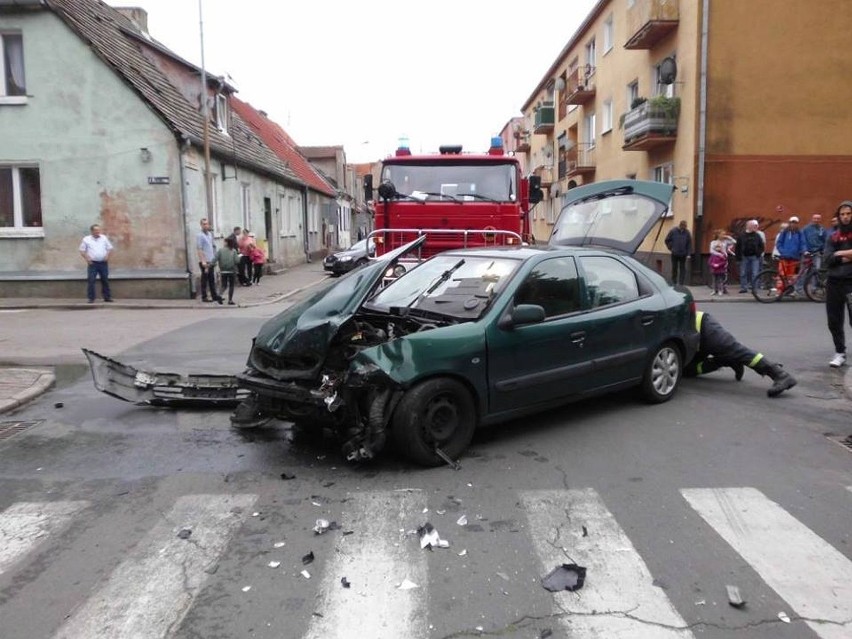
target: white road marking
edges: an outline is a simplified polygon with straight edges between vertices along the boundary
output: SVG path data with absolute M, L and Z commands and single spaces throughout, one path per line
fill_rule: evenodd
M 207 575 L 204 571 L 215 563 L 224 550 L 231 536 L 244 519 L 244 511 L 251 508 L 257 499 L 255 495 L 191 495 L 178 498 L 172 509 L 153 527 L 127 557 L 112 573 L 106 584 L 73 613 L 70 619 L 56 634 L 56 638 L 111 637 L 151 639 L 171 636 L 178 628 L 182 619 L 200 590 Z M 181 529 L 190 529 L 193 533 L 186 539 L 178 538 Z
M 745 487 L 717 489 L 687 489 L 680 492 L 705 521 L 752 566 L 765 582 L 783 598 L 799 616 L 807 620 L 807 624 L 817 635 L 826 639 L 840 639 L 852 636 L 852 562 L 788 513 L 756 489 Z
M 426 499 L 422 493 L 389 491 L 353 494 L 350 499 L 342 528 L 354 530 L 354 534 L 341 537 L 325 568 L 316 609 L 322 611 L 323 617 L 312 617 L 306 637 L 310 639 L 332 639 L 358 636 L 373 639 L 415 639 L 425 636 L 428 610 L 427 603 L 428 570 L 425 555 L 416 538 L 404 535 L 400 530 L 409 530 L 419 525 Z M 419 587 L 407 590 L 397 588 L 406 578 Z M 341 585 L 341 577 L 346 577 L 352 585 L 349 589 Z
M 48 536 L 55 533 L 66 526 L 77 512 L 89 506 L 87 501 L 59 501 L 55 502 L 18 502 L 0 514 L 0 574 L 4 573 L 12 563 L 44 541 Z
M 620 637 L 634 639 L 685 638 L 694 636 L 662 590 L 653 585 L 653 578 L 640 556 L 596 492 L 591 489 L 578 490 L 532 491 L 522 493 L 522 501 L 527 512 L 536 552 L 541 563 L 542 576 L 563 563 L 576 563 L 587 568 L 586 584 L 579 591 L 555 593 L 555 608 L 572 614 L 560 618 L 566 634 L 572 637 Z M 584 537 L 583 526 L 588 534 Z

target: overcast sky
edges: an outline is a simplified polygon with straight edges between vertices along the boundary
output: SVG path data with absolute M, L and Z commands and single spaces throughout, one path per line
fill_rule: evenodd
M 440 144 L 462 143 L 467 151 L 485 151 L 491 138 L 516 114 L 597 0 L 537 0 L 533 3 L 480 0 L 435 0 L 418 2 L 401 0 L 312 0 L 292 2 L 273 0 L 202 0 L 205 65 L 210 73 L 231 76 L 239 91 L 238 97 L 267 112 L 302 146 L 343 145 L 349 162 L 374 161 L 392 153 L 400 136 L 408 136 L 413 151 L 435 151 Z M 200 65 L 199 0 L 107 0 L 112 6 L 140 6 L 148 11 L 149 34 L 188 60 Z

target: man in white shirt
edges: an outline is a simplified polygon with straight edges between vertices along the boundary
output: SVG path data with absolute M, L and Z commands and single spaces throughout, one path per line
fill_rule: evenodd
M 105 302 L 113 302 L 108 281 L 108 260 L 113 247 L 108 238 L 101 233 L 100 225 L 95 224 L 90 227 L 90 235 L 85 236 L 80 245 L 79 250 L 88 267 L 88 277 L 87 294 L 89 303 L 95 303 L 95 279 L 100 276 L 103 297 Z

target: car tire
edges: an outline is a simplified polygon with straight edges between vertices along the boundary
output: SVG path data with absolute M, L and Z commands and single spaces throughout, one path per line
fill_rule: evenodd
M 436 378 L 425 381 L 407 391 L 393 413 L 392 431 L 395 448 L 409 460 L 424 466 L 437 466 L 447 462 L 434 451 L 437 446 L 450 458 L 454 460 L 467 448 L 473 436 L 476 425 L 476 408 L 471 394 L 463 384 L 450 378 Z
M 683 366 L 681 350 L 674 344 L 669 341 L 656 349 L 653 355 L 648 361 L 642 383 L 641 390 L 644 399 L 650 403 L 662 403 L 669 400 L 674 395 L 683 374 Z

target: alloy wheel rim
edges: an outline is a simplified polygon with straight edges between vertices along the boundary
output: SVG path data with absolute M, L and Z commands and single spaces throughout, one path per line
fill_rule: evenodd
M 652 384 L 656 392 L 662 396 L 669 395 L 674 389 L 680 374 L 677 356 L 672 348 L 661 349 L 654 360 L 652 368 Z

